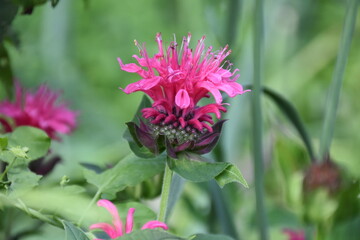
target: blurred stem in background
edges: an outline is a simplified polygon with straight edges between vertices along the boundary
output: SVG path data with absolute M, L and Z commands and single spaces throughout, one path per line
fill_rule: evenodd
M 263 55 L 264 39 L 264 31 L 263 0 L 256 0 L 255 4 L 254 25 L 254 44 L 253 48 L 254 60 L 254 74 L 252 98 L 252 117 L 253 139 L 254 174 L 255 180 L 256 209 L 257 213 L 257 223 L 259 228 L 260 238 L 262 240 L 268 239 L 267 220 L 264 202 L 264 172 L 263 151 L 262 135 L 263 137 L 262 114 L 262 108 L 261 101 L 262 89 L 263 67 L 263 63 L 264 59 Z
M 320 141 L 320 161 L 324 160 L 329 153 L 331 143 L 334 131 L 335 126 L 336 114 L 338 106 L 341 88 L 343 80 L 344 73 L 350 49 L 351 43 L 356 21 L 357 12 L 358 10 L 359 0 L 347 0 L 347 10 L 345 16 L 345 20 L 338 54 L 335 68 L 332 79 L 325 110 L 325 116 L 323 126 L 322 135 Z
M 228 0 L 228 20 L 226 28 L 226 32 L 225 35 L 226 37 L 225 41 L 228 41 L 224 44 L 228 44 L 231 48 L 232 46 L 235 42 L 238 31 L 239 21 L 239 19 L 241 11 L 238 11 L 241 9 L 242 1 L 243 0 Z
M 236 228 L 233 217 L 230 211 L 229 206 L 229 202 L 228 198 L 226 194 L 223 193 L 224 189 L 220 189 L 214 181 L 212 181 L 208 184 L 213 208 L 212 214 L 217 215 L 210 218 L 216 219 L 221 228 L 222 233 L 232 237 L 235 239 L 240 240 L 240 237 Z M 237 34 L 239 25 L 239 19 L 241 12 L 243 1 L 241 0 L 228 0 L 227 4 L 228 13 L 228 17 L 225 28 L 226 29 L 224 42 L 232 48 L 236 41 Z M 224 151 L 223 145 L 219 143 L 213 150 L 213 155 L 216 162 L 221 162 L 226 161 Z M 229 59 L 232 63 L 233 61 L 230 54 Z

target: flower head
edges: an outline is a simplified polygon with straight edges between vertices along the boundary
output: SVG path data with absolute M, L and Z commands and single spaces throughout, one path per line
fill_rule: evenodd
M 108 234 L 111 240 L 129 233 L 133 230 L 133 222 L 134 224 L 133 217 L 135 212 L 135 208 L 130 208 L 127 215 L 125 227 L 121 220 L 117 209 L 115 205 L 111 202 L 105 199 L 102 199 L 97 202 L 97 205 L 105 208 L 109 211 L 113 218 L 113 225 L 106 223 L 100 223 L 94 224 L 90 226 L 90 230 L 97 229 L 101 229 Z M 155 221 L 150 221 L 143 225 L 142 229 L 147 229 L 162 228 L 165 230 L 169 229 L 165 223 L 153 220 Z M 96 240 L 101 240 L 100 238 Z
M 159 50 L 153 57 L 149 57 L 144 45 L 140 46 L 135 40 L 135 45 L 139 48 L 141 56 L 132 56 L 137 60 L 138 64 L 133 63 L 125 64 L 118 58 L 121 69 L 128 72 L 137 73 L 142 79 L 130 84 L 122 91 L 128 94 L 141 91 L 148 95 L 153 101 L 152 106 L 142 109 L 142 116 L 147 120 L 148 124 L 141 123 L 140 127 L 135 126 L 136 140 L 150 149 L 154 152 L 158 152 L 158 140 L 165 136 L 168 152 L 175 157 L 177 152 L 189 150 L 202 154 L 210 151 L 215 146 L 220 134 L 223 121 L 214 125 L 213 113 L 219 120 L 222 112 L 227 112 L 220 92 L 224 92 L 231 97 L 248 92 L 240 84 L 235 81 L 239 78 L 238 69 L 231 70 L 232 63 L 223 60 L 231 53 L 227 46 L 213 53 L 212 47 L 205 48 L 205 37 L 200 38 L 194 52 L 189 46 L 191 35 L 184 37 L 179 51 L 176 41 L 171 42 L 168 48 L 164 49 L 163 42 L 160 34 L 156 34 L 156 40 Z M 213 95 L 215 102 L 202 106 L 198 102 L 203 98 L 208 98 Z
M 65 103 L 57 102 L 60 94 L 51 90 L 45 85 L 41 85 L 35 93 L 24 91 L 18 82 L 16 84 L 16 94 L 14 102 L 8 101 L 0 102 L 0 114 L 7 118 L 11 119 L 14 126 L 4 119 L 0 119 L 5 131 L 10 132 L 12 131 L 13 127 L 24 126 L 32 126 L 43 130 L 53 139 L 59 140 L 58 133 L 67 134 L 71 133 L 75 127 L 76 123 L 76 113 L 70 110 Z
M 184 37 L 180 49 L 176 41 L 171 42 L 168 48 L 164 49 L 163 42 L 160 34 L 156 34 L 156 40 L 159 50 L 153 57 L 149 57 L 144 45 L 140 46 L 135 40 L 135 43 L 140 51 L 140 57 L 135 55 L 133 57 L 137 60 L 138 64 L 133 63 L 125 64 L 118 58 L 119 63 L 122 70 L 133 73 L 137 73 L 142 79 L 134 83 L 129 84 L 123 91 L 128 94 L 139 91 L 141 91 L 148 95 L 153 101 L 151 107 L 142 109 L 142 115 L 149 123 L 149 131 L 143 128 L 144 131 L 149 133 L 155 138 L 161 135 L 167 138 L 171 146 L 176 147 L 182 146 L 181 149 L 192 148 L 196 145 L 199 139 L 203 139 L 204 135 L 214 132 L 214 124 L 213 113 L 219 120 L 221 117 L 221 112 L 226 112 L 225 104 L 222 97 L 221 92 L 225 92 L 230 97 L 245 93 L 250 90 L 243 90 L 242 86 L 235 81 L 239 78 L 238 69 L 231 70 L 232 63 L 223 60 L 232 52 L 226 46 L 218 51 L 213 52 L 211 47 L 205 48 L 205 37 L 200 38 L 194 52 L 189 46 L 191 35 Z M 199 106 L 199 101 L 203 98 L 208 98 L 213 95 L 215 102 L 203 106 Z
M 304 231 L 300 230 L 301 231 L 297 231 L 289 229 L 284 229 L 283 232 L 289 237 L 288 240 L 305 240 L 305 235 Z

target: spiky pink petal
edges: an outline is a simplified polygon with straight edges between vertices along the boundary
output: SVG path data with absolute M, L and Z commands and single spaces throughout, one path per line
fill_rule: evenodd
M 122 227 L 123 227 L 121 219 L 120 219 L 118 211 L 116 207 L 113 203 L 108 200 L 104 199 L 102 199 L 97 202 L 97 205 L 103 207 L 107 209 L 112 216 L 113 218 L 113 222 L 115 230 L 119 237 L 123 235 L 123 232 Z
M 125 231 L 126 233 L 130 233 L 132 231 L 133 227 L 133 217 L 135 210 L 134 208 L 130 208 L 128 211 L 127 219 L 126 220 L 126 224 Z
M 52 138 L 59 141 L 58 133 L 67 134 L 72 132 L 76 125 L 76 119 L 77 113 L 69 109 L 65 103 L 58 102 L 58 100 L 60 93 L 51 91 L 47 86 L 41 85 L 35 93 L 24 91 L 21 86 L 17 81 L 15 84 L 15 102 L 7 101 L 0 102 L 0 115 L 2 115 L 13 120 L 15 127 L 22 126 L 32 126 L 43 130 Z
M 96 229 L 100 229 L 102 230 L 107 234 L 108 234 L 111 239 L 114 239 L 120 236 L 117 231 L 114 227 L 107 223 L 96 223 L 98 224 L 94 224 L 89 227 L 90 230 Z
M 150 221 L 143 225 L 142 230 L 145 229 L 163 228 L 164 230 L 168 230 L 168 226 L 164 223 L 159 221 L 153 220 L 154 221 Z

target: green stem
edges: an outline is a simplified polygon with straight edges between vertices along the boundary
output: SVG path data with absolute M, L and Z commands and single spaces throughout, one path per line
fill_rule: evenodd
M 253 147 L 254 165 L 255 187 L 256 201 L 257 221 L 260 233 L 260 239 L 264 240 L 268 239 L 267 220 L 264 202 L 264 191 L 263 187 L 264 177 L 263 148 L 262 137 L 263 133 L 262 114 L 261 96 L 262 92 L 263 66 L 263 48 L 264 46 L 263 41 L 264 27 L 263 4 L 263 0 L 256 0 L 255 7 L 254 41 L 254 86 L 252 94 L 252 114 L 253 122 L 252 120 L 253 136 Z
M 102 189 L 99 188 L 98 190 L 86 208 L 84 212 L 78 221 L 77 225 L 80 226 L 81 226 L 82 222 L 84 219 L 86 214 L 91 207 L 92 206 L 94 205 L 95 201 L 99 198 L 101 193 L 102 193 Z
M 0 180 L 1 182 L 9 170 L 14 164 L 16 160 L 17 157 L 14 157 L 14 158 L 11 162 L 5 169 L 3 173 L 2 173 L 0 177 Z
M 169 197 L 170 189 L 172 178 L 173 173 L 171 169 L 169 168 L 168 164 L 166 164 L 165 169 L 163 181 L 162 190 L 161 196 L 160 209 L 158 217 L 158 221 L 165 222 L 166 222 L 167 218 L 167 208 Z
M 63 228 L 62 224 L 54 219 L 47 216 L 36 210 L 29 208 L 19 199 L 18 198 L 16 203 L 13 203 L 14 206 L 21 210 L 25 212 L 30 216 L 38 219 L 42 221 L 57 227 L 62 228 Z
M 325 110 L 325 116 L 323 126 L 322 134 L 320 142 L 320 160 L 324 159 L 324 157 L 328 154 L 330 147 L 334 131 L 335 125 L 336 116 L 344 73 L 350 49 L 351 43 L 356 21 L 357 12 L 358 10 L 359 0 L 348 0 L 347 4 L 347 8 L 340 45 L 335 68 L 333 75 Z

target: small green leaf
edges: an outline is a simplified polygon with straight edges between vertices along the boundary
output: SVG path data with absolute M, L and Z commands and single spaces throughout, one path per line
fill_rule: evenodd
M 8 144 L 8 138 L 6 137 L 0 137 L 0 150 L 5 150 L 7 148 Z
M 160 156 L 156 158 L 148 159 L 139 158 L 134 156 L 126 159 L 122 160 L 118 163 L 112 168 L 98 174 L 93 171 L 84 168 L 85 179 L 90 183 L 98 187 L 99 190 L 103 193 L 112 195 L 128 186 L 135 186 L 143 181 L 156 175 L 163 171 L 165 167 L 165 156 Z
M 23 158 L 27 159 L 28 158 L 27 153 L 29 150 L 29 148 L 25 147 L 15 146 L 17 147 L 10 147 L 9 150 L 15 157 L 19 158 Z
M 89 240 L 89 239 L 86 235 L 82 230 L 71 223 L 67 221 L 62 221 L 65 231 L 65 240 Z
M 117 238 L 117 240 L 159 240 L 186 240 L 183 238 L 181 238 L 161 230 L 149 229 L 144 229 L 146 230 L 141 230 L 133 231 L 133 232 L 129 234 L 125 234 L 124 236 Z
M 221 173 L 217 176 L 216 175 L 215 179 L 221 188 L 225 186 L 227 184 L 233 182 L 238 182 L 242 184 L 245 188 L 248 188 L 248 185 L 242 174 L 239 169 L 235 166 L 231 164 L 232 165 L 228 165 L 226 169 Z
M 223 235 L 206 234 L 197 234 L 189 238 L 189 240 L 233 240 L 233 238 Z
M 50 139 L 46 133 L 40 129 L 26 126 L 16 128 L 10 135 L 9 138 L 9 146 L 15 147 L 20 146 L 29 148 L 29 151 L 27 153 L 28 161 L 35 160 L 46 155 L 50 146 Z

